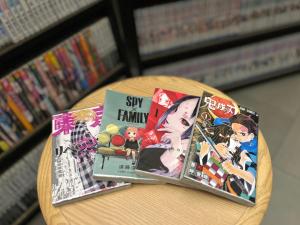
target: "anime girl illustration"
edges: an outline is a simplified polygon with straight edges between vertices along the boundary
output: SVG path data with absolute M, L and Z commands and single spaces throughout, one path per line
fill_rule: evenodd
M 126 152 L 126 158 L 128 158 L 131 154 L 132 158 L 132 164 L 134 165 L 136 161 L 136 156 L 138 153 L 139 146 L 138 141 L 139 136 L 138 133 L 138 128 L 134 127 L 128 127 L 125 132 L 124 137 L 125 137 L 125 141 L 124 148 Z
M 143 148 L 140 153 L 138 166 L 137 169 L 155 173 L 166 176 L 179 177 L 182 168 L 185 155 L 189 143 L 189 139 L 192 132 L 193 125 L 196 117 L 199 101 L 199 97 L 187 95 L 189 96 L 184 96 L 178 99 L 160 116 L 155 125 L 154 129 L 150 130 L 147 134 L 151 133 L 153 137 L 150 138 L 157 140 L 155 144 L 151 144 Z

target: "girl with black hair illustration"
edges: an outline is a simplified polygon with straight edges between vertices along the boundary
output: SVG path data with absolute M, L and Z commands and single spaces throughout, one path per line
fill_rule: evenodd
M 163 132 L 163 134 L 160 138 L 159 142 L 155 144 L 147 146 L 142 150 L 139 157 L 139 161 L 137 169 L 144 170 L 157 173 L 158 174 L 174 177 L 179 177 L 183 164 L 183 160 L 188 147 L 189 141 L 196 115 L 199 102 L 199 97 L 193 96 L 185 96 L 176 101 L 159 119 L 155 127 L 155 132 Z

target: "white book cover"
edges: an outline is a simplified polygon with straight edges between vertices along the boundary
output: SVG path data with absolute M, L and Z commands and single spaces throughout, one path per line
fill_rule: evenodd
M 98 106 L 89 108 L 57 114 L 52 116 L 52 200 L 53 206 L 84 198 L 90 197 L 96 194 L 101 194 L 113 191 L 122 188 L 128 187 L 130 183 L 119 183 L 112 181 L 97 181 L 92 178 L 94 159 L 98 145 L 97 138 L 99 134 L 103 110 L 103 106 Z

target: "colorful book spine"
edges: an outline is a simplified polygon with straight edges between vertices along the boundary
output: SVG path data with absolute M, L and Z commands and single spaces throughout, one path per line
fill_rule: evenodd
M 7 75 L 0 81 L 1 87 L 1 96 L 3 96 L 3 100 L 0 105 L 6 108 L 4 112 L 10 116 L 2 118 L 9 118 L 16 124 L 13 134 L 5 134 L 10 132 L 4 131 L 5 137 L 9 138 L 8 140 L 14 144 L 18 142 L 15 137 L 22 138 L 28 131 L 32 132 L 34 127 L 42 124 L 50 115 L 55 113 L 59 110 L 65 109 L 72 102 L 78 100 L 83 93 L 94 86 L 99 84 L 100 80 L 99 74 L 101 74 L 106 66 L 106 62 L 102 61 L 101 49 L 101 45 L 95 42 L 95 37 L 101 33 L 110 32 L 109 24 L 107 18 L 104 18 L 81 31 L 24 65 Z M 41 5 L 30 5 L 35 9 Z M 41 23 L 49 23 L 46 20 Z M 115 40 L 110 40 L 110 44 Z M 23 28 L 28 32 L 27 28 Z M 115 61 L 115 65 L 119 62 Z M 89 35 L 84 34 L 89 33 Z

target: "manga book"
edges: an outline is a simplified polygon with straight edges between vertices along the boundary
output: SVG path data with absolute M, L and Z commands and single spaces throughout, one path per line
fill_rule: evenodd
M 190 139 L 194 123 L 197 113 L 200 97 L 194 96 L 172 91 L 156 88 L 152 100 L 148 120 L 144 134 L 143 133 L 141 152 L 139 156 L 138 164 L 136 170 L 138 174 L 144 174 L 151 177 L 156 177 L 161 180 L 169 183 L 180 184 L 180 176 L 188 149 L 190 143 Z
M 109 179 L 138 183 L 158 183 L 157 180 L 136 175 L 135 170 L 136 160 L 139 154 L 140 148 L 140 138 L 148 118 L 151 99 L 147 97 L 134 96 L 109 90 L 107 90 L 105 98 L 105 106 L 100 131 L 99 140 L 98 140 L 100 147 L 99 147 L 95 158 L 94 169 L 94 178 L 105 180 Z
M 188 159 L 185 165 L 185 169 L 181 176 L 183 182 L 196 188 L 203 189 L 216 194 L 247 205 L 254 205 L 256 197 L 256 181 L 257 159 L 258 133 L 258 114 L 246 108 L 237 105 L 234 101 L 227 99 L 205 92 L 204 92 L 197 117 L 192 138 Z
M 82 198 L 90 197 L 97 194 L 101 194 L 117 190 L 123 188 L 127 187 L 131 184 L 125 183 L 118 183 L 114 181 L 97 181 L 92 178 L 92 168 L 96 152 L 98 145 L 97 141 L 104 107 L 99 106 L 88 108 L 74 111 L 69 111 L 54 115 L 52 118 L 52 187 L 52 202 L 54 205 L 58 205 Z

